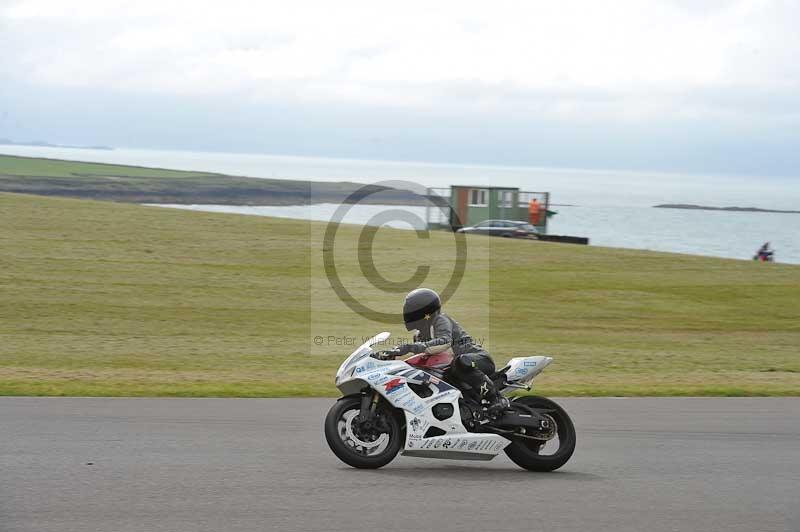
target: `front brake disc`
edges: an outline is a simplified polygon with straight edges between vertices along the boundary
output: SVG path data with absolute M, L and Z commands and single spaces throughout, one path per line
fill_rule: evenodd
M 346 426 L 346 434 L 356 445 L 367 449 L 371 449 L 376 447 L 387 441 L 390 436 L 386 433 L 381 433 L 379 437 L 375 441 L 369 442 L 364 441 L 353 432 L 353 420 L 357 417 L 358 413 L 355 411 L 350 411 L 344 415 Z

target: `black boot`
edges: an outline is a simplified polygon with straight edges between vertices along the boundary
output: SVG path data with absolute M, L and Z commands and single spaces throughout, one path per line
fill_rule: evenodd
M 502 415 L 503 411 L 509 408 L 510 404 L 508 399 L 501 394 L 496 388 L 491 380 L 487 376 L 479 389 L 481 396 L 481 405 L 488 415 L 493 418 Z
M 502 416 L 503 412 L 510 408 L 510 403 L 508 399 L 498 393 L 489 403 L 486 407 L 487 412 L 490 417 L 494 418 Z

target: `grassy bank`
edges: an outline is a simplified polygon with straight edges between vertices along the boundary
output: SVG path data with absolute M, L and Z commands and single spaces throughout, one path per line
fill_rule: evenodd
M 385 329 L 400 335 L 403 327 L 378 325 L 347 310 L 329 287 L 319 257 L 324 224 L 278 219 L 204 213 L 99 202 L 0 193 L 0 394 L 29 395 L 303 396 L 336 394 L 332 374 L 352 347 L 329 345 L 328 337 L 359 337 Z M 463 282 L 447 309 L 475 336 L 481 338 L 500 362 L 519 354 L 548 353 L 556 359 L 539 380 L 541 393 L 574 395 L 800 395 L 800 267 L 659 253 L 476 237 L 468 240 L 468 265 Z M 377 270 L 392 281 L 406 278 L 422 257 L 433 266 L 433 286 L 443 285 L 451 257 L 452 234 L 438 233 L 423 241 L 410 231 L 380 229 L 374 245 Z M 337 242 L 338 271 L 354 296 L 380 309 L 397 309 L 403 295 L 381 292 L 364 281 L 353 253 L 358 247 L 359 226 L 340 226 Z M 317 335 L 325 339 L 323 346 L 313 343 Z
M 345 182 L 325 183 L 294 180 L 251 178 L 212 173 L 174 170 L 14 156 L 0 154 L 0 192 L 8 192 L 137 203 L 254 205 L 293 205 L 315 203 L 340 203 L 356 191 L 368 197 L 362 203 L 413 204 L 419 201 L 418 197 L 409 192 L 389 189 L 370 194 L 375 188 Z

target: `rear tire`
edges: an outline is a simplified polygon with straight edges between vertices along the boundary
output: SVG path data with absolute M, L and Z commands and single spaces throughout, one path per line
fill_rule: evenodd
M 527 470 L 541 472 L 553 471 L 563 466 L 571 457 L 574 451 L 576 443 L 576 434 L 574 426 L 566 411 L 554 402 L 543 397 L 531 396 L 525 396 L 512 401 L 516 403 L 520 403 L 530 408 L 546 410 L 556 423 L 559 447 L 552 455 L 540 455 L 541 442 L 525 438 L 512 438 L 512 443 L 505 448 L 505 453 L 514 463 Z
M 360 429 L 356 427 L 353 412 L 357 416 L 360 410 L 361 400 L 360 396 L 349 396 L 341 399 L 334 404 L 326 416 L 324 427 L 327 442 L 331 450 L 341 461 L 355 468 L 370 469 L 380 468 L 392 461 L 403 445 L 403 433 L 400 423 L 395 415 L 391 412 L 383 411 L 382 416 L 389 430 L 378 433 L 374 430 L 368 435 L 358 433 Z

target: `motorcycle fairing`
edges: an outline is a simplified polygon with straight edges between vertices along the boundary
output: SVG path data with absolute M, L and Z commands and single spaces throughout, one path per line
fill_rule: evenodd
M 411 366 L 403 361 L 383 361 L 370 357 L 371 350 L 369 342 L 359 348 L 343 362 L 337 374 L 336 385 L 346 395 L 360 392 L 366 385 L 375 390 L 393 406 L 404 411 L 406 419 L 406 441 L 402 454 L 407 455 L 440 458 L 490 460 L 505 448 L 510 442 L 501 436 L 492 434 L 468 432 L 462 424 L 459 405 L 460 391 L 425 371 Z M 448 419 L 440 420 L 433 415 L 433 407 L 440 404 L 451 404 L 453 413 Z M 427 384 L 432 394 L 424 399 L 407 385 L 411 384 Z M 439 429 L 436 436 L 424 437 L 431 427 Z M 370 340 L 383 341 L 389 336 L 387 332 Z
M 368 340 L 351 353 L 342 363 L 337 371 L 335 382 L 338 387 L 340 382 L 344 382 L 348 376 L 353 376 L 353 369 L 358 361 L 362 360 L 367 357 L 372 353 L 372 345 L 383 342 L 390 337 L 390 333 L 384 331 L 374 336 Z
M 506 372 L 506 381 L 510 383 L 521 384 L 528 384 L 553 361 L 553 357 L 543 356 L 532 356 L 530 357 L 516 357 L 509 360 Z

